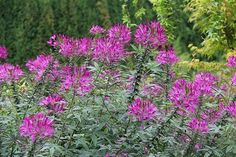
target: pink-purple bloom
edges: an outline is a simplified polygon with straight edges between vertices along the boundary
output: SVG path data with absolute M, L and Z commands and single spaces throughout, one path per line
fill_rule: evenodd
M 165 31 L 164 29 L 159 22 L 153 21 L 154 22 L 149 22 L 144 24 L 140 24 L 136 30 L 135 35 L 135 42 L 142 45 L 146 47 L 150 47 L 153 48 L 161 46 L 165 44 L 167 40 L 166 36 L 165 35 Z
M 7 48 L 5 46 L 1 46 L 0 44 L 0 59 L 6 59 L 8 55 Z
M 172 65 L 176 63 L 178 60 L 178 59 L 173 48 L 172 47 L 167 50 L 161 50 L 156 57 L 156 61 L 157 63 L 165 65 L 166 64 Z
M 21 78 L 24 74 L 19 65 L 15 65 L 15 66 L 11 64 L 6 63 L 1 65 L 0 66 L 0 83 L 3 82 L 9 83 L 17 81 Z
M 183 79 L 180 79 L 175 81 L 169 93 L 169 97 L 171 101 L 179 110 L 179 114 L 185 114 L 185 112 L 190 112 L 194 113 L 195 112 L 199 102 L 199 95 L 200 97 L 199 89 L 198 91 L 196 85 Z
M 89 55 L 90 51 L 91 51 L 92 41 L 90 38 L 83 38 L 75 40 L 75 55 L 80 56 L 84 56 Z
M 48 44 L 52 46 L 56 49 L 58 49 L 62 56 L 67 57 L 82 56 L 87 55 L 88 52 L 91 45 L 91 41 L 89 38 L 75 39 L 72 38 L 68 36 L 59 34 L 58 35 L 54 35 L 49 39 Z
M 203 133 L 204 134 L 209 132 L 208 123 L 204 120 L 200 120 L 196 118 L 192 118 L 190 122 L 188 123 L 188 127 L 195 132 L 199 133 Z
M 143 121 L 150 120 L 154 119 L 156 115 L 157 109 L 156 105 L 151 102 L 152 101 L 147 100 L 143 100 L 140 98 L 136 98 L 133 103 L 129 105 L 129 113 L 128 111 L 129 115 L 130 115 L 134 116 L 138 121 Z
M 55 80 L 57 78 L 58 74 L 58 70 L 59 64 L 57 60 L 54 60 L 53 56 L 49 55 L 46 55 L 42 54 L 38 56 L 37 57 L 37 58 L 33 60 L 34 59 L 29 60 L 26 65 L 26 66 L 29 70 L 31 72 L 35 74 L 35 80 L 37 81 L 41 80 L 43 75 L 45 75 L 47 69 L 48 70 L 49 70 L 47 74 L 48 79 Z
M 111 157 L 109 153 L 106 153 L 104 157 Z
M 19 130 L 20 131 L 20 135 L 26 137 L 30 137 L 33 142 L 34 142 L 38 139 L 43 139 L 47 137 L 51 137 L 54 135 L 53 120 L 52 120 L 43 113 L 37 113 L 35 114 L 24 118 Z
M 222 110 L 218 109 L 218 110 L 210 108 L 210 109 L 205 110 L 205 111 L 200 114 L 201 118 L 209 123 L 214 123 L 216 122 L 221 118 L 222 114 Z
M 89 31 L 90 33 L 94 35 L 104 33 L 105 31 L 105 29 L 100 26 L 96 25 L 93 25 Z
M 83 96 L 85 95 L 93 89 L 92 81 L 93 81 L 91 73 L 85 66 L 78 67 L 74 66 L 74 67 L 69 66 L 65 66 L 62 70 L 61 75 L 62 80 L 61 85 L 61 89 L 64 90 L 69 90 L 72 88 L 76 94 L 81 95 L 79 96 Z
M 227 112 L 233 117 L 236 117 L 236 101 L 234 101 L 230 103 L 229 106 L 226 107 Z
M 65 109 L 66 104 L 67 104 L 63 97 L 61 95 L 57 94 L 52 94 L 48 96 L 41 99 L 39 104 L 48 108 L 50 112 L 54 112 L 56 113 L 63 112 Z
M 126 51 L 125 53 L 124 45 L 112 39 L 108 38 L 98 38 L 100 39 L 96 39 L 95 42 L 93 52 L 93 56 L 92 54 L 93 60 L 97 60 L 102 62 L 110 64 L 116 62 L 120 60 L 126 56 Z
M 58 35 L 52 35 L 48 41 L 47 42 L 50 46 L 54 47 L 58 46 L 59 43 L 57 39 L 58 39 Z
M 201 149 L 203 146 L 202 144 L 198 143 L 194 145 L 194 149 L 197 151 Z
M 117 24 L 119 25 L 116 25 L 112 27 L 108 30 L 108 36 L 109 38 L 118 42 L 122 44 L 126 44 L 130 42 L 131 38 L 131 32 L 130 28 L 129 28 L 125 25 L 121 24 Z
M 76 52 L 75 47 L 75 43 L 73 39 L 67 36 L 63 36 L 61 39 L 61 41 L 59 45 L 59 52 L 65 57 L 70 57 L 74 56 Z
M 236 67 L 236 55 L 235 55 L 228 57 L 226 66 L 231 67 Z
M 212 93 L 212 89 L 215 85 L 217 80 L 217 77 L 216 77 L 210 73 L 202 73 L 204 72 L 197 74 L 195 77 L 195 78 L 194 82 L 193 82 L 198 89 L 198 91 L 199 89 L 202 95 L 205 94 L 211 95 Z
M 227 88 L 227 84 L 222 84 L 220 87 L 221 90 L 223 91 L 227 91 L 228 87 Z

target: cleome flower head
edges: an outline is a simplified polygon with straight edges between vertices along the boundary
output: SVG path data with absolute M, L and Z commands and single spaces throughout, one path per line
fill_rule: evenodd
M 0 59 L 6 59 L 8 55 L 7 50 L 8 49 L 4 46 L 1 46 L 0 44 Z
M 14 66 L 14 65 L 6 63 L 1 65 L 0 66 L 0 83 L 3 82 L 5 82 L 9 84 L 12 82 L 17 81 L 21 78 L 24 74 L 20 67 L 19 66 L 19 65 Z
M 42 98 L 39 104 L 46 107 L 51 111 L 56 113 L 63 112 L 65 110 L 66 102 L 63 97 L 58 94 L 52 94 L 46 97 Z
M 126 51 L 125 53 L 124 45 L 118 42 L 117 41 L 110 38 L 100 38 L 95 40 L 93 52 L 92 56 L 93 60 L 95 60 L 110 64 L 116 62 L 120 60 L 126 56 Z
M 52 80 L 55 80 L 58 74 L 58 70 L 59 64 L 57 60 L 54 60 L 53 56 L 49 55 L 46 55 L 42 54 L 38 56 L 37 57 L 35 60 L 32 59 L 27 62 L 26 66 L 29 70 L 31 72 L 35 74 L 35 80 L 37 81 L 41 80 L 43 75 L 45 74 L 46 70 L 49 70 L 48 73 L 47 77 Z
M 136 98 L 133 103 L 129 105 L 129 110 L 128 114 L 133 116 L 134 117 L 139 121 L 141 121 L 152 120 L 156 115 L 157 109 L 156 105 L 154 105 L 151 101 L 147 100 L 141 100 L 141 98 Z
M 218 109 L 218 110 L 212 108 L 208 108 L 210 109 L 207 109 L 201 113 L 200 114 L 201 119 L 202 119 L 208 122 L 209 123 L 215 123 L 221 118 L 222 114 L 222 110 Z
M 227 58 L 227 62 L 226 66 L 231 67 L 236 67 L 236 56 L 234 55 L 232 56 L 231 56 Z
M 78 56 L 85 56 L 89 55 L 90 50 L 91 52 L 92 40 L 89 38 L 83 38 L 79 39 L 76 39 L 75 42 L 75 49 L 74 47 L 75 51 L 75 55 Z
M 122 44 L 126 44 L 130 42 L 131 38 L 131 31 L 127 26 L 122 24 L 117 24 L 119 25 L 115 25 L 108 30 L 108 36 L 109 38 L 118 42 Z
M 183 114 L 187 112 L 195 113 L 193 112 L 195 112 L 199 102 L 199 98 L 200 94 L 195 85 L 194 84 L 183 79 L 180 79 L 175 81 L 169 93 L 169 97 L 171 102 L 174 103 L 175 106 L 179 108 L 179 114 Z
M 38 139 L 42 139 L 47 137 L 51 137 L 54 135 L 53 120 L 52 120 L 43 113 L 40 112 L 30 116 L 24 118 L 19 130 L 20 131 L 20 135 L 26 137 L 30 137 L 33 142 Z
M 203 133 L 204 134 L 209 132 L 208 123 L 204 120 L 200 120 L 196 118 L 192 118 L 190 122 L 187 124 L 190 129 L 194 131 L 199 133 Z
M 164 29 L 159 22 L 154 21 L 143 24 L 140 24 L 136 30 L 135 35 L 135 42 L 144 46 L 144 47 L 148 47 L 155 48 L 164 45 L 167 41 L 167 37 L 165 35 L 165 31 Z
M 226 107 L 227 112 L 233 117 L 236 117 L 236 101 L 234 101 L 230 103 L 229 106 Z
M 93 25 L 89 31 L 90 33 L 94 35 L 104 33 L 105 31 L 105 29 L 98 25 Z
M 74 39 L 68 36 L 59 34 L 58 35 L 54 35 L 49 39 L 48 44 L 55 48 L 56 49 L 58 49 L 60 54 L 64 57 L 84 56 L 87 56 L 91 48 L 92 40 L 89 38 Z
M 73 89 L 75 93 L 81 96 L 83 96 L 85 95 L 93 89 L 92 81 L 93 81 L 91 73 L 85 66 L 79 66 L 81 67 L 73 66 L 74 67 L 69 66 L 65 66 L 62 70 L 61 75 L 62 80 L 61 85 L 61 89 L 64 90 L 68 90 Z
M 216 82 L 217 78 L 213 75 L 210 73 L 202 73 L 204 72 L 197 74 L 195 77 L 195 78 L 194 82 L 193 82 L 198 89 L 201 93 L 202 95 L 204 94 L 208 94 L 208 95 L 212 94 L 212 89 L 214 86 Z
M 156 57 L 156 61 L 157 63 L 165 65 L 166 64 L 172 65 L 175 64 L 178 60 L 178 59 L 173 48 L 171 47 L 167 50 L 161 50 L 160 52 Z

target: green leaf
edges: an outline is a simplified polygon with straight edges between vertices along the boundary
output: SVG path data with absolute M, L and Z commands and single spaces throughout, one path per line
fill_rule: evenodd
M 96 146 L 97 144 L 97 138 L 95 134 L 93 134 L 91 138 L 92 138 L 93 145 Z
M 77 138 L 76 144 L 77 146 L 81 144 L 86 150 L 89 150 L 88 143 L 85 138 L 81 137 L 78 139 Z

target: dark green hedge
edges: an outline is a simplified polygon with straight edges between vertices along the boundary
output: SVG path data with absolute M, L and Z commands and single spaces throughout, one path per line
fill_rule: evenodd
M 113 23 L 118 23 L 122 22 L 122 14 L 121 10 L 122 2 L 118 0 L 0 0 L 0 45 L 6 45 L 9 50 L 10 56 L 9 62 L 24 64 L 25 61 L 41 52 L 48 51 L 49 49 L 46 42 L 52 34 L 56 34 L 61 33 L 72 36 L 82 36 L 87 35 L 88 31 L 92 24 L 98 24 L 107 27 Z

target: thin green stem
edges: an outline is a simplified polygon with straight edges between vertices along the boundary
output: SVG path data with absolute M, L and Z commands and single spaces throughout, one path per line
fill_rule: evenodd
M 33 157 L 34 155 L 34 153 L 36 145 L 36 141 L 34 141 L 32 145 L 30 150 L 28 152 L 28 157 Z
M 12 83 L 13 91 L 13 96 L 15 100 L 15 103 L 17 104 L 21 103 L 20 102 L 16 88 L 16 86 L 15 82 Z M 18 110 L 18 107 L 17 108 Z
M 102 103 L 104 107 L 105 107 L 107 111 L 110 115 L 110 116 L 116 120 L 117 122 L 118 120 L 111 112 L 105 102 L 104 97 L 102 97 L 102 102 L 104 103 Z M 106 84 L 105 91 L 105 96 L 108 90 L 110 79 L 110 77 L 109 77 Z

